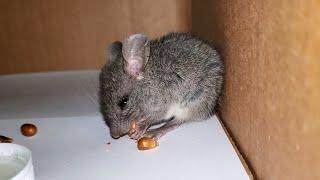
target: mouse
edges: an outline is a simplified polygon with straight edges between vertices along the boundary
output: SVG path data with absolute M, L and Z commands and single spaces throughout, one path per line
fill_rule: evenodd
M 160 37 L 152 39 L 143 34 L 134 34 L 127 37 L 122 41 L 117 41 L 113 42 L 108 46 L 106 55 L 107 59 L 99 74 L 99 90 L 100 110 L 104 120 L 110 130 L 111 136 L 116 139 L 126 135 L 133 139 L 138 139 L 142 137 L 147 137 L 157 139 L 185 123 L 203 121 L 215 115 L 217 107 L 221 98 L 224 80 L 224 66 L 219 53 L 209 42 L 195 35 L 189 33 L 173 32 L 169 32 Z M 134 128 L 129 128 L 134 124 Z

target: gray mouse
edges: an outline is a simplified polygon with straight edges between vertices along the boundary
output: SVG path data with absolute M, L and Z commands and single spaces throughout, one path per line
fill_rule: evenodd
M 204 120 L 209 118 L 215 114 L 215 110 L 222 92 L 224 68 L 223 63 L 218 53 L 212 45 L 196 36 L 186 33 L 177 33 L 173 32 L 156 39 L 148 39 L 147 35 L 139 34 L 135 34 L 130 36 L 122 42 L 117 41 L 110 44 L 107 51 L 108 59 L 106 64 L 102 69 L 100 75 L 100 104 L 101 112 L 106 123 L 110 129 L 111 137 L 118 138 L 127 134 L 133 139 L 138 139 L 142 137 L 148 137 L 158 139 L 168 132 L 178 127 L 184 123 Z M 134 121 L 135 127 L 130 129 L 130 126 Z M 157 128 L 149 128 L 157 124 Z

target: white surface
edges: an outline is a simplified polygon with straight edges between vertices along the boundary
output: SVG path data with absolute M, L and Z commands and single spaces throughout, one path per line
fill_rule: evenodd
M 89 179 L 100 180 L 116 180 L 135 179 L 144 180 L 151 179 L 156 180 L 160 179 L 189 180 L 224 180 L 236 180 L 249 179 L 239 159 L 217 119 L 213 118 L 204 122 L 187 124 L 164 136 L 159 142 L 160 146 L 156 149 L 148 151 L 137 151 L 135 142 L 127 137 L 116 140 L 111 139 L 107 128 L 98 112 L 98 105 L 93 101 L 96 100 L 97 71 L 87 71 L 85 72 L 74 72 L 47 74 L 20 75 L 0 77 L 1 90 L 0 101 L 0 134 L 13 137 L 15 143 L 24 145 L 32 151 L 36 179 L 43 180 Z M 22 136 L 19 131 L 21 125 L 26 122 L 35 124 L 38 128 L 38 132 L 36 136 L 29 138 Z M 12 91 L 10 87 L 18 88 Z M 110 146 L 106 142 L 111 142 Z
M 1 143 L 0 146 L 0 165 L 2 165 L 0 168 L 0 179 L 4 180 L 4 178 L 9 176 L 10 180 L 34 180 L 34 173 L 31 154 L 30 150 L 23 146 L 11 143 Z M 7 174 L 3 177 L 2 175 L 1 173 Z
M 97 96 L 98 78 L 98 71 L 77 71 L 71 72 L 40 73 L 28 74 L 6 75 L 0 76 L 0 119 L 14 119 L 37 118 L 46 118 L 67 117 L 87 115 L 99 115 L 98 110 Z

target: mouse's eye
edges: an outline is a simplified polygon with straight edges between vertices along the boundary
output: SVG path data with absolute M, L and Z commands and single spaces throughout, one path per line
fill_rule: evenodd
M 127 96 L 123 96 L 119 102 L 118 105 L 121 109 L 122 110 L 124 110 L 126 107 L 127 103 L 129 99 L 129 97 Z

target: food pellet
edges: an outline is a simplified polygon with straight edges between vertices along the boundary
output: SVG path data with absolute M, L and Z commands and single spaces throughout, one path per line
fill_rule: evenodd
M 13 141 L 13 139 L 5 136 L 0 135 L 0 143 L 12 143 Z
M 22 134 L 25 136 L 29 137 L 34 136 L 37 132 L 37 127 L 35 125 L 31 124 L 23 124 L 20 129 Z
M 158 146 L 158 142 L 154 139 L 152 138 L 144 137 L 140 139 L 139 139 L 137 144 L 137 148 L 140 150 L 147 150 L 152 149 Z
M 130 134 L 134 133 L 136 129 L 134 128 L 136 128 L 136 124 L 134 120 L 130 125 L 128 131 L 129 137 L 130 135 Z
M 132 122 L 130 127 L 129 130 L 129 131 L 135 129 L 136 127 L 136 123 L 134 122 Z

